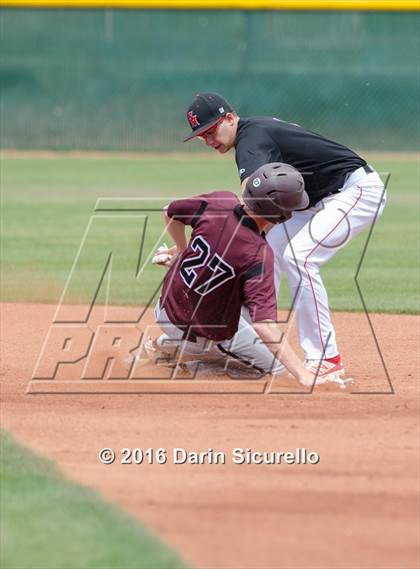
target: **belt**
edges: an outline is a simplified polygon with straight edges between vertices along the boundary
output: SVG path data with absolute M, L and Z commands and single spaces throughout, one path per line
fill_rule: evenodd
M 342 191 L 347 188 L 351 186 L 355 185 L 368 174 L 374 173 L 376 171 L 369 165 L 367 164 L 353 171 L 348 177 L 345 182 L 343 187 L 338 191 Z

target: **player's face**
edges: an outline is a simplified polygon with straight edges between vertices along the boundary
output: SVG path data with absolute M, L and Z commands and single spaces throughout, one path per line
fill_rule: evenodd
M 227 152 L 233 147 L 235 140 L 235 133 L 234 122 L 229 115 L 223 117 L 214 125 L 199 137 L 208 145 L 222 154 Z

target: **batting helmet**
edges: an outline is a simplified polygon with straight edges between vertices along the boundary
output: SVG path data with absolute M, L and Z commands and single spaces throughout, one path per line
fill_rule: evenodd
M 290 165 L 282 163 L 269 163 L 259 168 L 248 178 L 243 195 L 243 199 L 246 205 L 256 214 L 267 218 L 273 222 L 284 221 L 291 217 L 291 212 L 296 210 L 305 209 L 309 204 L 309 198 L 304 188 L 304 181 L 300 172 Z

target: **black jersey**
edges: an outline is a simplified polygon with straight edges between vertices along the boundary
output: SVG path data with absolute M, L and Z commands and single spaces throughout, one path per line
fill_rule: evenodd
M 294 166 L 303 176 L 305 183 L 305 189 L 310 199 L 310 207 L 314 205 L 329 194 L 338 192 L 351 172 L 366 165 L 366 161 L 345 146 L 325 138 L 298 125 L 270 117 L 252 117 L 239 120 L 235 147 L 237 164 L 241 181 L 252 174 L 255 170 L 266 163 L 281 162 Z

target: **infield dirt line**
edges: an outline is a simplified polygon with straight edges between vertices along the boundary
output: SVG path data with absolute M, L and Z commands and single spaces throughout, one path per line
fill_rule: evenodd
M 62 159 L 66 158 L 71 159 L 96 159 L 105 160 L 109 159 L 132 160 L 169 159 L 181 161 L 189 161 L 194 158 L 203 159 L 211 159 L 216 158 L 215 154 L 211 151 L 171 152 L 145 152 L 103 151 L 95 151 L 73 150 L 70 151 L 32 150 L 4 149 L 0 151 L 0 159 Z M 416 161 L 420 162 L 420 153 L 414 152 L 371 151 L 356 149 L 359 154 L 367 157 L 371 160 L 400 160 L 409 162 Z M 217 160 L 231 160 L 228 155 L 217 156 Z

